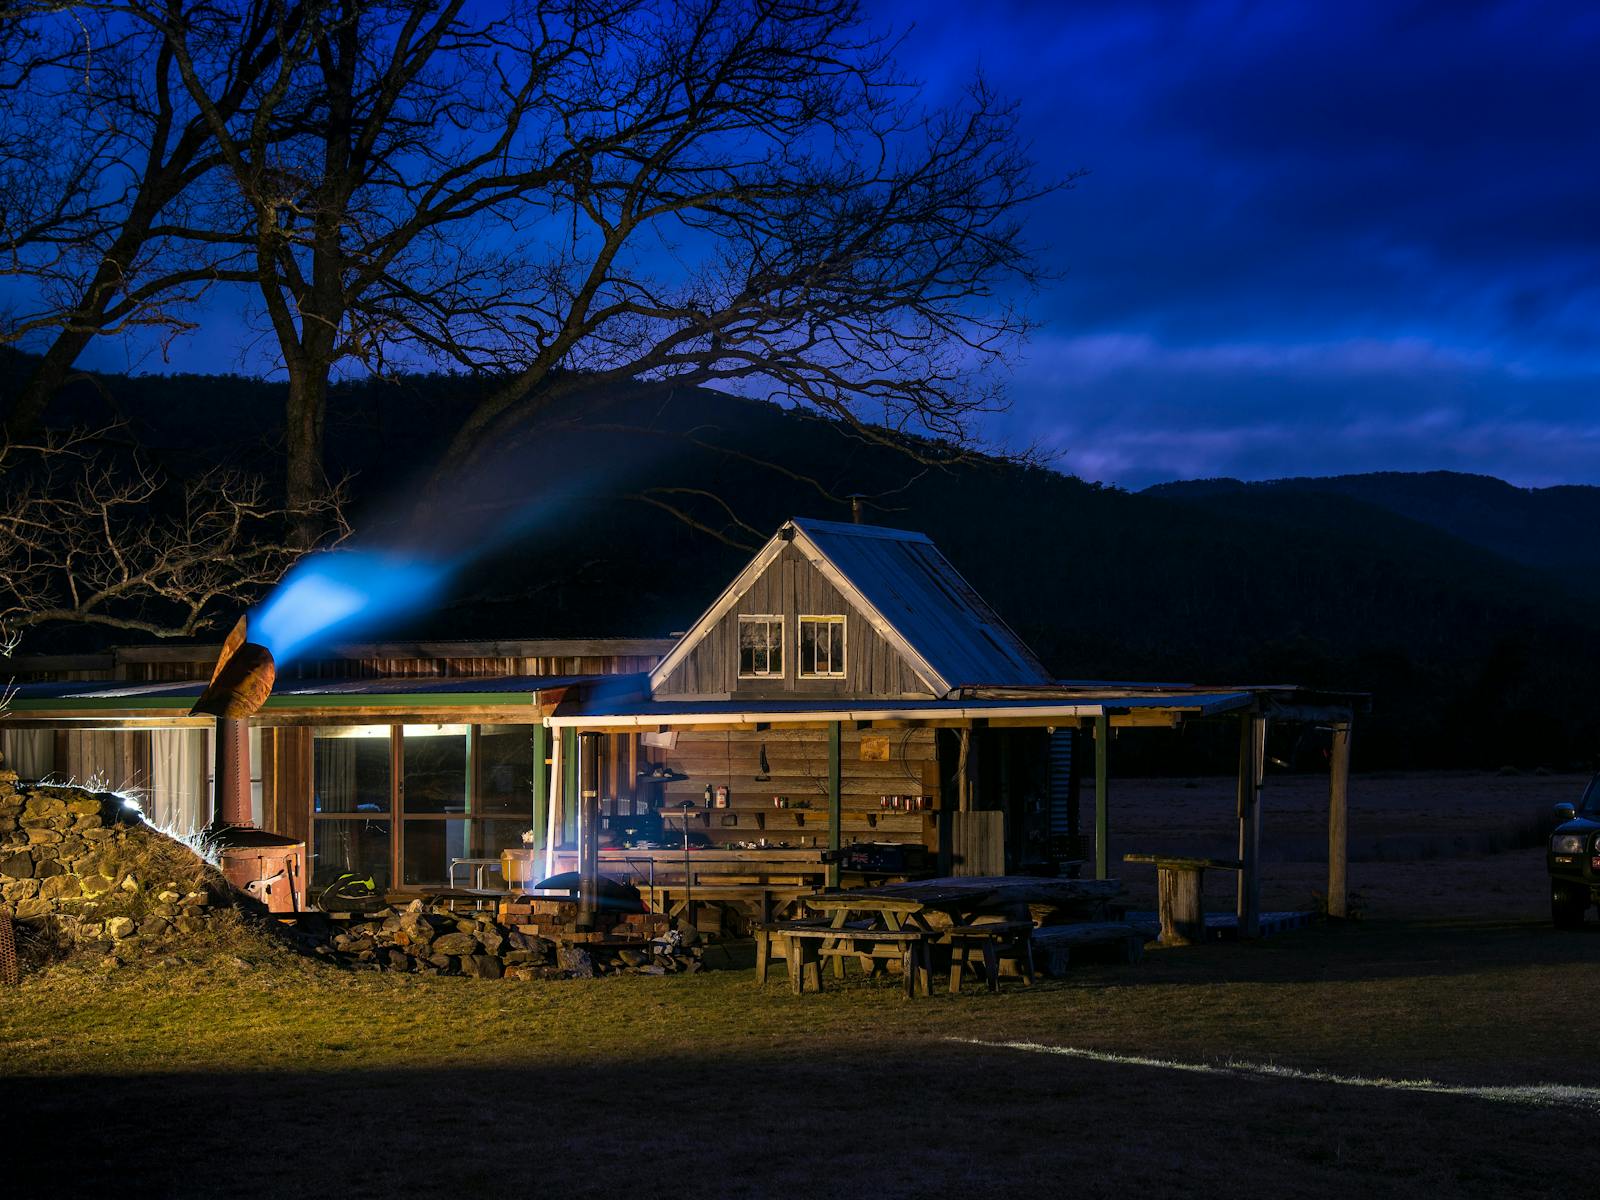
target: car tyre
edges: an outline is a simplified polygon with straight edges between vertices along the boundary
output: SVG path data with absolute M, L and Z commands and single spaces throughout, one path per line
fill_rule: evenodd
M 1557 886 L 1552 889 L 1551 907 L 1553 924 L 1559 929 L 1571 929 L 1580 926 L 1583 922 L 1588 905 L 1588 897 L 1563 886 Z

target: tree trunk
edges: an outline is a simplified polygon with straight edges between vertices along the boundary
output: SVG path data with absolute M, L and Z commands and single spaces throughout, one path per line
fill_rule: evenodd
M 86 331 L 71 331 L 60 334 L 21 386 L 4 414 L 4 430 L 13 438 L 26 439 L 37 435 L 44 426 L 44 414 L 49 404 L 64 383 L 75 362 L 93 335 Z
M 44 415 L 81 354 L 104 325 L 106 311 L 120 283 L 125 280 L 137 249 L 146 241 L 156 202 L 145 197 L 133 207 L 124 229 L 104 255 L 92 281 L 70 313 L 68 326 L 61 329 L 4 414 L 4 430 L 12 437 L 33 437 L 45 426 Z
M 290 544 L 308 550 L 324 532 L 311 513 L 313 506 L 326 495 L 326 478 L 323 463 L 323 437 L 328 385 L 326 372 L 313 369 L 291 369 L 285 411 L 286 503 L 292 515 Z

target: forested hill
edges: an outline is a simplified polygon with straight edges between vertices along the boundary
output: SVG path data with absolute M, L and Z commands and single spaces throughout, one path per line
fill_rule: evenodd
M 1148 494 L 1177 499 L 1203 501 L 1220 495 L 1244 494 L 1267 506 L 1284 494 L 1314 492 L 1346 496 L 1434 527 L 1517 562 L 1563 573 L 1571 583 L 1600 592 L 1600 488 L 1583 484 L 1521 489 L 1495 477 L 1444 471 L 1425 472 L 1381 472 L 1325 477 L 1300 477 L 1248 483 L 1228 478 L 1172 482 L 1147 489 Z
M 952 470 L 929 469 L 837 426 L 759 403 L 693 390 L 614 396 L 597 409 L 552 412 L 425 510 L 424 549 L 437 555 L 493 532 L 493 548 L 462 570 L 446 604 L 386 636 L 508 637 L 666 634 L 686 628 L 766 536 L 793 514 L 847 521 L 851 493 L 864 493 L 866 520 L 925 531 L 1061 677 L 1219 682 L 1291 682 L 1372 691 L 1376 710 L 1358 745 L 1362 765 L 1586 765 L 1600 747 L 1600 693 L 1591 678 L 1600 653 L 1594 602 L 1558 574 L 1448 532 L 1419 512 L 1408 515 L 1348 487 L 1187 487 L 1132 494 L 1036 468 L 985 460 Z M 463 412 L 469 383 L 422 377 L 338 388 L 329 420 L 330 472 L 349 477 L 359 538 L 411 540 L 428 470 Z M 173 471 L 220 459 L 276 470 L 277 388 L 254 381 L 195 377 L 103 377 L 79 390 L 57 419 L 96 420 L 111 407 Z

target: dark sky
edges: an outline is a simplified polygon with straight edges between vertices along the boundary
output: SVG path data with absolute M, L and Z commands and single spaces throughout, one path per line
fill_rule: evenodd
M 1088 169 L 1086 179 L 1033 211 L 1029 226 L 1058 277 L 1033 303 L 1042 326 L 1012 374 L 1013 410 L 990 429 L 998 440 L 1040 443 L 1066 470 L 1131 487 L 1170 478 L 1227 474 L 1251 478 L 1382 469 L 1446 468 L 1495 474 L 1526 485 L 1600 481 L 1600 4 L 1450 3 L 1056 3 L 869 0 L 875 21 L 913 26 L 900 59 L 935 99 L 979 69 L 1021 103 L 1037 157 L 1046 170 Z M 236 368 L 224 319 L 202 340 L 174 348 L 172 367 Z
M 1600 5 L 1516 3 L 1040 3 L 989 0 L 983 4 L 895 4 L 882 12 L 917 21 L 905 61 L 942 87 L 973 66 L 1021 99 L 1041 163 L 1091 172 L 1074 190 L 1049 202 L 1031 223 L 1062 277 L 1036 303 L 1043 326 L 1013 377 L 1014 412 L 999 426 L 1011 439 L 1038 440 L 1078 474 L 1134 485 L 1167 478 L 1227 474 L 1251 478 L 1364 470 L 1447 468 L 1497 474 L 1523 484 L 1600 480 Z

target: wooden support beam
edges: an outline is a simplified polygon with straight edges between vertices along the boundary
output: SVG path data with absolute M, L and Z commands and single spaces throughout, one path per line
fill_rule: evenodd
M 828 741 L 829 771 L 828 847 L 830 851 L 838 851 L 841 847 L 841 722 L 834 722 L 830 724 Z M 828 864 L 826 880 L 829 887 L 839 887 L 840 870 L 836 855 Z
M 1109 718 L 1104 714 L 1095 717 L 1094 728 L 1095 750 L 1095 866 L 1097 879 L 1106 879 L 1108 874 L 1108 764 L 1110 733 Z
M 1347 888 L 1347 856 L 1348 852 L 1347 799 L 1350 758 L 1351 725 L 1349 721 L 1334 723 L 1330 762 L 1328 877 L 1327 906 L 1329 917 L 1343 918 L 1348 916 Z
M 564 727 L 561 731 L 562 745 L 561 779 L 560 846 L 571 847 L 576 845 L 579 797 L 578 778 L 579 773 L 578 730 Z
M 958 741 L 958 754 L 956 770 L 957 798 L 957 810 L 964 813 L 972 810 L 972 741 L 970 728 L 963 727 L 959 730 Z
M 1237 880 L 1236 905 L 1239 937 L 1253 938 L 1259 935 L 1260 894 L 1260 874 L 1261 792 L 1265 755 L 1266 716 L 1262 713 L 1247 713 L 1240 716 L 1240 742 L 1237 787 L 1238 857 L 1243 865 Z
M 543 850 L 547 844 L 548 834 L 550 795 L 550 730 L 542 725 L 534 725 L 532 729 L 534 768 L 532 784 L 533 790 L 533 820 L 532 827 L 536 835 L 536 848 Z

